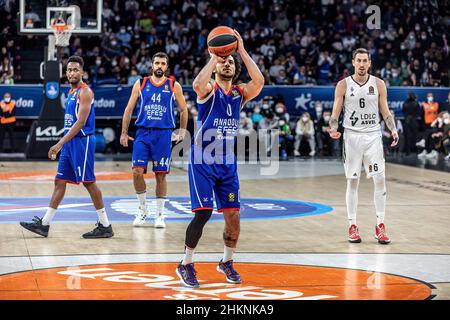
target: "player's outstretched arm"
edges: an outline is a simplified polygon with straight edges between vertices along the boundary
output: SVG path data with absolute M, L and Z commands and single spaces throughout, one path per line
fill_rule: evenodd
M 77 121 L 73 125 L 67 134 L 60 139 L 58 143 L 53 146 L 49 149 L 48 156 L 50 159 L 55 160 L 58 152 L 62 149 L 63 145 L 72 139 L 84 126 L 86 122 L 90 112 L 91 108 L 91 104 L 93 100 L 93 94 L 91 90 L 87 88 L 82 88 L 79 93 L 79 108 L 77 116 Z
M 327 130 L 330 135 L 333 139 L 340 139 L 341 133 L 337 131 L 339 125 L 338 123 L 340 115 L 342 111 L 344 100 L 345 93 L 346 89 L 346 84 L 345 80 L 340 80 L 337 84 L 335 91 L 332 113 L 329 124 L 330 124 L 330 128 Z
M 134 140 L 132 137 L 128 136 L 128 132 L 129 126 L 131 119 L 132 113 L 136 105 L 139 96 L 140 86 L 140 80 L 137 80 L 133 86 L 131 95 L 129 99 L 128 103 L 125 109 L 122 121 L 122 127 L 120 139 L 120 144 L 125 147 L 128 147 L 128 141 L 130 140 Z
M 210 82 L 212 74 L 216 67 L 217 63 L 220 59 L 224 59 L 210 53 L 210 59 L 206 65 L 204 66 L 196 77 L 193 82 L 193 88 L 197 95 L 200 100 L 205 98 L 212 92 L 213 88 Z
M 173 140 L 177 143 L 181 142 L 184 138 L 186 133 L 186 129 L 188 120 L 188 111 L 187 104 L 184 97 L 183 92 L 181 85 L 177 82 L 175 82 L 174 85 L 174 93 L 176 102 L 180 110 L 180 129 L 178 134 L 174 136 Z
M 242 106 L 249 101 L 258 95 L 261 91 L 263 87 L 265 82 L 264 77 L 261 72 L 257 65 L 253 60 L 245 49 L 242 38 L 238 32 L 234 30 L 236 37 L 238 40 L 238 46 L 237 51 L 240 55 L 243 62 L 246 67 L 250 77 L 251 81 L 246 84 L 239 85 L 243 90 L 244 98 Z
M 393 139 L 391 146 L 392 148 L 398 144 L 399 138 L 395 122 L 394 115 L 390 111 L 388 106 L 387 97 L 387 91 L 386 86 L 383 80 L 377 78 L 377 86 L 379 94 L 379 103 L 380 113 L 381 113 L 386 125 L 391 132 Z

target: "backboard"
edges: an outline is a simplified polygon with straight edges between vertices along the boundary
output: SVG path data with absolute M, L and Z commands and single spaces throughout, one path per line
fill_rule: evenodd
M 19 34 L 29 34 L 44 35 L 54 33 L 50 26 L 54 24 L 69 23 L 74 25 L 73 34 L 86 35 L 101 34 L 102 26 L 102 22 L 103 0 L 20 0 L 19 15 Z

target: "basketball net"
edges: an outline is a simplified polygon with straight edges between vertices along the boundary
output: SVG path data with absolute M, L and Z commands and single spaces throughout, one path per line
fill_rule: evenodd
M 63 22 L 62 23 L 60 22 L 61 23 L 56 23 L 51 25 L 55 39 L 55 46 L 61 47 L 65 47 L 69 46 L 70 36 L 71 38 L 72 30 L 74 29 L 74 25 L 70 24 L 67 24 Z

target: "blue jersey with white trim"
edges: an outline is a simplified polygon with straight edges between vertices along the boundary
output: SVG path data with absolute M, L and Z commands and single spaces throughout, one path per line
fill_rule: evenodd
M 79 94 L 82 88 L 87 88 L 93 93 L 86 83 L 82 83 L 82 85 L 77 88 L 71 89 L 66 100 L 65 105 L 64 129 L 64 134 L 67 134 L 77 120 L 77 116 L 79 109 Z M 85 124 L 81 130 L 76 134 L 76 137 L 82 137 L 94 134 L 95 130 L 95 119 L 94 102 L 94 98 L 92 98 L 90 112 L 88 116 Z
M 240 118 L 240 111 L 242 106 L 243 96 L 242 89 L 235 85 L 232 86 L 229 92 L 225 92 L 216 82 L 212 91 L 205 99 L 201 100 L 197 99 L 198 111 L 197 129 L 193 138 L 193 145 L 198 148 L 211 150 L 211 154 L 222 154 L 227 155 L 234 154 L 234 146 L 236 142 Z
M 137 113 L 136 126 L 141 127 L 150 128 L 173 129 L 175 128 L 174 100 L 175 100 L 173 85 L 173 80 L 167 79 L 160 84 L 155 84 L 150 77 L 145 77 L 142 82 L 139 96 L 137 104 L 138 108 Z

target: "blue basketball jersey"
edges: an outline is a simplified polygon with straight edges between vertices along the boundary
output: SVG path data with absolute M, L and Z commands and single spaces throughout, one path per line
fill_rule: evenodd
M 77 116 L 79 109 L 79 93 L 82 88 L 88 88 L 92 91 L 87 84 L 83 83 L 80 87 L 76 88 L 70 90 L 65 104 L 65 116 L 64 121 L 65 135 L 71 129 L 73 125 L 77 120 Z M 95 132 L 95 120 L 94 103 L 94 99 L 92 99 L 90 112 L 87 119 L 84 127 L 77 133 L 76 137 L 81 137 L 91 135 Z
M 216 82 L 212 91 L 205 99 L 201 100 L 197 99 L 198 111 L 197 129 L 193 138 L 193 145 L 197 148 L 206 149 L 213 150 L 211 155 L 218 154 L 234 154 L 234 148 L 239 127 L 240 114 L 243 98 L 242 89 L 235 85 L 232 86 L 229 92 L 225 92 Z
M 174 81 L 170 79 L 167 79 L 158 85 L 154 83 L 150 77 L 145 77 L 142 82 L 140 92 L 137 104 L 138 108 L 137 113 L 136 126 L 148 128 L 173 129 L 175 128 L 174 102 L 175 98 L 173 89 Z

